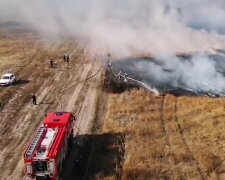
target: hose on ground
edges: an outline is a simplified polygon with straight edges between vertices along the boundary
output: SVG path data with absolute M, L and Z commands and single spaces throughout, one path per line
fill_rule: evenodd
M 73 88 L 82 83 L 84 83 L 96 76 L 101 70 L 103 65 L 102 61 L 101 64 L 99 68 L 96 72 L 85 79 L 78 82 L 67 88 L 65 88 L 61 91 L 59 91 L 56 95 L 56 99 L 58 100 L 60 107 L 61 110 L 63 110 L 63 105 L 60 98 L 58 97 L 63 93 L 64 93 L 72 88 Z

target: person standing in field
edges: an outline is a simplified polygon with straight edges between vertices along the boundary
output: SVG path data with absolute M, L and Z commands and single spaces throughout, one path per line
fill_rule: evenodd
M 69 63 L 70 59 L 69 55 L 67 55 L 66 58 L 66 62 Z
M 64 62 L 66 62 L 67 61 L 67 57 L 66 53 L 63 57 Z
M 33 105 L 37 105 L 37 98 L 35 94 L 32 94 L 32 101 Z
M 53 68 L 54 68 L 54 63 L 52 59 L 50 61 L 50 67 Z

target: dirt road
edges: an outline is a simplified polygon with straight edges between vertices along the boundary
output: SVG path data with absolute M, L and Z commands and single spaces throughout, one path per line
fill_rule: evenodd
M 32 137 L 37 128 L 43 120 L 45 114 L 54 111 L 64 110 L 73 112 L 75 114 L 79 113 L 76 125 L 80 132 L 87 133 L 90 129 L 95 111 L 95 107 L 98 93 L 97 92 L 98 85 L 101 80 L 101 71 L 95 76 L 87 82 L 79 83 L 98 71 L 100 66 L 96 62 L 94 63 L 91 59 L 87 59 L 87 54 L 81 54 L 78 63 L 75 58 L 74 61 L 69 66 L 59 61 L 57 68 L 51 69 L 45 67 L 44 66 L 40 76 L 36 77 L 30 78 L 28 82 L 19 86 L 14 87 L 14 94 L 5 105 L 2 110 L 0 116 L 0 134 L 1 138 L 0 143 L 0 167 L 1 171 L 0 175 L 0 179 L 5 180 L 12 180 L 25 179 L 23 169 L 23 154 L 28 142 Z M 37 96 L 37 106 L 32 105 L 30 101 L 30 95 L 33 91 Z M 57 94 L 60 101 L 57 100 Z M 76 51 L 72 53 L 76 55 Z

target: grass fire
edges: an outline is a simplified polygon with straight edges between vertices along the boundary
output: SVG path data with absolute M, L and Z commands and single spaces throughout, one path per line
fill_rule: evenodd
M 72 180 L 77 179 L 110 180 L 177 179 L 218 180 L 225 179 L 225 66 L 225 3 L 221 0 L 190 0 L 186 2 L 178 0 L 125 0 L 121 1 L 111 0 L 78 0 L 50 1 L 0 0 L 0 180 Z

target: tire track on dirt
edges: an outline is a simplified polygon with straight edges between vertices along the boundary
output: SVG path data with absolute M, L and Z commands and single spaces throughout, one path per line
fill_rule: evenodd
M 44 86 L 50 81 L 54 81 L 54 77 L 56 76 L 53 76 L 50 80 L 42 82 L 38 78 L 34 84 L 30 83 L 28 83 L 21 87 L 16 91 L 14 95 L 8 102 L 5 106 L 0 115 L 0 117 L 1 123 L 0 128 L 7 129 L 5 128 L 8 124 L 8 119 L 13 117 L 17 113 L 22 109 L 20 109 L 16 106 L 18 102 L 20 102 L 22 97 L 26 96 L 28 95 L 24 93 L 27 92 L 23 89 L 27 88 L 25 87 L 29 88 L 33 86 L 35 86 L 42 83 L 42 86 Z M 1 132 L 0 135 L 5 134 L 5 132 Z M 48 73 L 49 72 L 45 72 L 44 74 Z M 25 101 L 24 103 L 26 103 Z M 21 107 L 23 107 L 22 105 Z
M 56 101 L 53 105 L 49 104 L 40 104 L 34 107 L 30 102 L 26 102 L 18 112 L 11 117 L 15 119 L 15 124 L 12 125 L 11 130 L 7 132 L 8 136 L 6 140 L 4 140 L 8 143 L 4 147 L 0 153 L 0 168 L 3 173 L 0 175 L 0 179 L 8 180 L 15 179 L 24 179 L 23 170 L 23 157 L 22 153 L 26 145 L 29 141 L 30 137 L 42 121 L 46 112 L 48 108 L 58 104 Z M 35 93 L 38 97 L 38 103 L 43 101 L 45 98 L 53 95 L 63 87 L 69 86 L 70 88 L 71 81 L 77 82 L 78 79 L 85 80 L 93 66 L 90 62 L 84 66 L 86 67 L 79 67 L 80 75 L 77 74 L 78 71 L 74 71 L 68 70 L 68 78 L 64 78 L 64 73 L 59 73 L 56 71 L 55 77 L 53 77 L 45 83 L 40 85 L 40 89 Z M 87 115 L 81 117 L 85 118 L 85 121 L 80 121 L 80 127 L 82 127 L 85 131 L 91 123 L 93 115 L 95 111 L 96 98 L 97 94 L 96 86 L 97 88 L 98 75 L 90 81 L 90 86 L 86 93 L 85 99 L 82 108 L 90 108 Z M 82 89 L 86 83 L 81 83 L 75 87 L 71 96 L 70 89 L 65 95 L 67 100 L 68 96 L 68 101 L 66 106 L 69 110 L 73 111 L 75 107 L 74 106 L 80 94 L 83 93 Z M 6 123 L 9 119 L 8 115 L 4 117 Z M 11 108 L 9 108 L 7 112 L 12 113 Z M 7 165 L 3 164 L 8 160 Z M 9 107 L 13 106 L 11 103 Z M 79 78 L 75 79 L 74 76 Z M 92 69 L 95 70 L 95 68 Z
M 193 151 L 192 151 L 190 146 L 185 136 L 183 128 L 182 129 L 180 122 L 179 124 L 178 113 L 177 115 L 178 111 L 178 97 L 176 97 L 175 102 L 174 115 L 174 119 L 177 124 L 178 128 L 178 131 L 180 135 L 181 139 L 186 150 L 191 157 L 194 162 L 195 165 L 199 174 L 200 178 L 203 180 L 207 179 L 204 173 L 200 167 L 198 160 L 195 157 Z
M 0 157 L 2 157 L 0 161 L 0 167 L 4 173 L 3 175 L 3 179 L 7 179 L 6 177 L 11 174 L 11 170 L 13 169 L 13 170 L 21 173 L 23 168 L 23 166 L 18 166 L 17 162 L 19 162 L 24 159 L 22 159 L 22 151 L 30 137 L 29 136 L 25 136 L 25 134 L 32 134 L 33 129 L 34 129 L 39 125 L 40 121 L 40 119 L 44 117 L 43 111 L 45 111 L 48 107 L 48 105 L 41 107 L 43 105 L 35 106 L 35 107 L 30 104 L 32 103 L 27 103 L 21 110 L 18 114 L 18 119 L 10 134 L 12 141 L 10 141 L 0 154 Z M 46 87 L 45 89 L 41 88 L 37 93 L 39 96 L 39 102 L 42 102 L 45 97 L 46 97 L 47 93 L 51 90 L 52 86 Z M 3 164 L 7 158 L 8 157 L 12 157 L 8 163 L 8 166 L 3 165 Z M 12 177 L 16 177 L 15 175 L 8 179 L 12 179 Z M 34 117 L 35 114 L 39 116 Z M 11 167 L 15 166 L 15 168 Z
M 77 101 L 78 97 L 80 94 L 81 90 L 83 87 L 85 83 L 82 83 L 78 84 L 75 88 L 75 89 L 72 94 L 72 95 L 69 100 L 65 109 L 65 110 L 73 112 L 75 103 Z M 80 81 L 84 81 L 86 78 L 92 66 L 92 65 L 90 62 L 88 65 L 84 67 L 83 72 L 81 75 Z
M 53 55 L 54 51 L 44 54 L 40 51 L 36 51 L 36 48 L 32 46 L 31 51 L 25 55 L 24 59 L 19 62 L 23 65 L 13 70 L 23 80 L 17 85 L 7 88 L 0 88 L 0 93 L 1 99 L 6 101 L 1 101 L 1 107 L 4 108 L 4 113 L 0 113 L 1 122 L 0 127 L 0 135 L 6 136 L 2 143 L 2 136 L 0 136 L 0 179 L 4 180 L 21 179 L 26 179 L 23 176 L 23 153 L 30 138 L 36 131 L 38 126 L 43 120 L 45 114 L 50 108 L 55 110 L 57 103 L 56 101 L 50 104 L 42 101 L 53 101 L 54 93 L 60 89 L 65 82 L 70 81 L 72 77 L 70 71 L 68 77 L 69 78 L 62 78 L 62 75 L 58 68 L 50 69 L 51 68 L 45 69 L 46 63 L 44 60 L 51 55 Z M 38 106 L 33 106 L 30 101 L 30 94 L 34 92 L 37 96 Z M 56 85 L 55 80 L 59 80 Z M 5 95 L 7 89 L 7 98 Z M 55 74 L 59 77 L 54 76 Z M 76 53 L 76 49 L 74 53 Z M 69 71 L 69 69 L 65 71 Z M 4 92 L 3 96 L 1 96 Z
M 25 80 L 32 81 L 35 75 L 35 73 L 36 67 L 32 65 L 32 62 L 34 58 L 39 52 L 34 52 L 32 53 L 27 55 L 21 64 L 24 64 L 21 66 L 12 66 L 10 69 L 12 70 L 6 70 L 12 72 L 17 76 L 17 82 Z M 11 90 L 15 91 L 14 92 L 14 94 L 10 97 L 9 98 L 7 97 L 9 101 L 13 98 L 17 97 L 18 92 L 20 93 L 22 90 L 29 86 L 29 83 L 20 84 L 17 83 L 12 86 L 8 87 L 0 88 L 0 97 L 5 93 L 6 93 Z M 5 104 L 4 102 L 1 108 L 2 110 L 8 108 L 8 103 L 6 102 Z M 26 74 L 24 74 L 24 72 L 29 72 Z M 8 96 L 10 96 L 9 94 Z M 8 89 L 9 88 L 11 89 Z
M 0 127 L 1 131 L 0 135 L 4 138 L 0 141 L 1 146 L 2 145 L 1 149 L 4 145 L 4 143 L 2 143 L 8 139 L 6 138 L 10 138 L 11 134 L 9 134 L 16 125 L 18 125 L 17 118 L 17 117 L 21 117 L 19 115 L 19 111 L 20 113 L 21 109 L 15 108 L 16 105 L 24 95 L 24 93 L 20 92 L 19 94 L 15 94 L 15 95 L 9 102 L 6 106 L 3 112 L 0 117 L 1 123 Z M 12 123 L 16 121 L 16 123 L 14 124 Z M 6 139 L 4 139 L 5 136 Z
M 100 73 L 92 79 L 91 84 L 88 90 L 83 103 L 77 120 L 75 124 L 76 126 L 80 131 L 80 133 L 84 134 L 89 132 L 91 126 L 94 118 L 95 118 L 95 113 L 97 97 L 97 89 L 100 82 Z M 79 133 L 78 130 L 75 130 L 75 134 L 78 133 Z
M 98 95 L 98 89 L 99 85 L 101 82 L 101 75 L 99 67 L 95 64 L 91 67 L 93 67 L 91 74 L 94 72 L 94 74 L 90 76 L 87 87 L 87 83 L 84 83 L 84 88 L 89 88 L 87 89 L 81 90 L 81 94 L 84 93 L 83 96 L 85 93 L 85 97 L 81 104 L 77 104 L 79 105 L 76 107 L 80 107 L 80 109 L 78 113 L 78 117 L 74 125 L 74 135 L 81 134 L 86 134 L 90 133 L 90 131 L 94 122 L 97 105 Z M 74 170 L 74 157 L 72 156 L 68 161 L 64 173 L 63 177 L 66 179 L 70 179 L 73 177 L 74 179 L 78 178 L 79 179 L 82 177 L 76 177 L 73 172 Z M 79 141 L 82 143 L 84 139 Z M 80 101 L 79 98 L 76 100 Z M 73 108 L 72 105 L 71 108 Z M 86 179 L 85 176 L 84 179 Z
M 54 91 L 54 84 L 61 80 L 58 76 L 62 75 L 59 73 L 54 75 L 51 79 L 49 79 L 43 83 L 41 87 L 36 93 L 38 97 L 38 106 L 33 106 L 31 102 L 25 103 L 19 111 L 14 118 L 15 118 L 16 122 L 10 131 L 7 133 L 9 138 L 4 140 L 8 142 L 8 143 L 0 153 L 0 165 L 1 171 L 5 173 L 0 175 L 0 179 L 13 179 L 13 177 L 17 177 L 21 176 L 23 172 L 23 157 L 22 153 L 30 137 L 29 135 L 33 135 L 33 131 L 37 128 L 43 118 L 45 113 L 50 106 L 55 105 L 51 103 L 45 103 L 44 100 L 49 94 L 50 91 Z M 7 167 L 3 164 L 8 158 L 10 156 Z M 5 119 L 8 120 L 7 116 Z M 21 162 L 22 164 L 17 164 Z
M 15 156 L 14 161 L 17 162 L 14 166 L 15 166 L 14 171 L 10 173 L 10 171 L 6 172 L 9 176 L 9 179 L 12 179 L 14 177 L 20 177 L 21 179 L 25 179 L 23 172 L 24 165 L 23 160 L 21 157 L 22 152 L 27 145 L 27 141 L 28 143 L 30 139 L 30 137 L 24 136 L 26 130 L 28 134 L 32 134 L 33 137 L 33 130 L 37 128 L 42 121 L 44 117 L 44 115 L 47 111 L 49 107 L 53 106 L 54 104 L 43 103 L 43 100 L 50 94 L 51 94 L 59 89 L 62 89 L 57 85 L 67 84 L 71 81 L 72 75 L 72 73 L 67 71 L 65 74 L 61 72 L 55 75 L 55 79 L 54 76 L 50 82 L 47 83 L 51 85 L 50 86 L 46 85 L 43 85 L 44 89 L 42 88 L 39 90 L 38 97 L 39 106 L 34 106 L 30 103 L 27 104 L 20 113 L 21 113 L 21 115 L 27 114 L 25 116 L 21 117 L 19 121 L 24 120 L 24 124 L 22 121 L 20 127 L 18 127 L 19 131 L 15 127 L 15 132 L 19 133 L 21 137 L 22 135 L 23 141 L 17 147 L 17 149 L 23 150 L 21 151 L 17 151 Z M 62 79 L 67 80 L 66 82 L 59 84 L 60 83 L 57 83 L 62 81 Z M 69 78 L 65 78 L 64 75 L 69 75 Z

